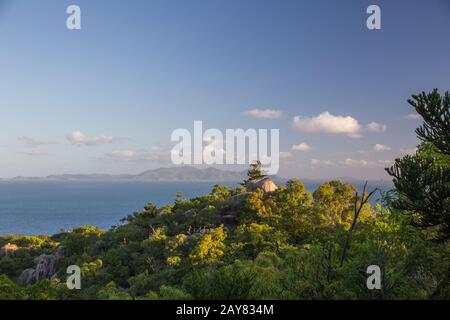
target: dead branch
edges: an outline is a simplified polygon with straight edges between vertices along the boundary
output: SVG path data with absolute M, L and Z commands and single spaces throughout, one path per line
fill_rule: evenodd
M 368 202 L 373 195 L 374 193 L 378 191 L 378 187 L 373 190 L 368 194 L 366 194 L 367 183 L 367 180 L 364 185 L 363 191 L 362 193 L 361 200 L 358 207 L 358 198 L 359 194 L 358 191 L 356 191 L 354 207 L 354 215 L 352 223 L 344 243 L 341 257 L 340 262 L 340 267 L 342 267 L 348 251 L 350 244 L 351 238 L 353 231 L 356 227 L 357 221 L 364 205 Z

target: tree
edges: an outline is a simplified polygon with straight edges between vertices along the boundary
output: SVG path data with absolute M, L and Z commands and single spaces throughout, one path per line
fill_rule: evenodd
M 27 300 L 55 300 L 57 297 L 57 288 L 58 280 L 51 281 L 46 279 L 37 282 L 33 284 L 27 286 L 24 290 L 27 296 Z
M 132 299 L 131 295 L 127 293 L 124 289 L 117 287 L 115 283 L 114 282 L 110 282 L 103 288 L 98 292 L 98 298 L 102 300 L 132 300 Z
M 22 289 L 18 286 L 5 275 L 0 275 L 0 300 L 20 300 L 25 299 L 25 295 Z
M 411 99 L 408 100 L 409 104 L 415 108 L 417 113 L 421 115 L 424 121 L 423 125 L 415 130 L 418 136 L 422 141 L 431 143 L 436 146 L 441 153 L 448 155 L 450 155 L 450 95 L 448 90 L 442 98 L 437 88 L 430 93 L 426 95 L 425 91 L 418 95 L 413 95 Z
M 250 168 L 247 172 L 248 179 L 244 180 L 242 184 L 240 185 L 247 186 L 249 182 L 267 177 L 266 173 L 262 170 L 262 166 L 261 161 L 257 160 L 250 164 Z
M 350 245 L 351 238 L 352 234 L 362 210 L 367 202 L 369 201 L 372 196 L 378 189 L 374 189 L 374 190 L 367 194 L 366 193 L 367 181 L 364 186 L 361 198 L 358 204 L 358 192 L 356 192 L 354 207 L 354 214 L 353 218 L 352 223 L 348 232 L 344 243 L 340 261 L 340 266 L 342 267 L 347 254 L 347 251 Z
M 211 264 L 217 262 L 220 257 L 224 255 L 225 247 L 224 241 L 226 237 L 226 233 L 224 231 L 222 224 L 220 227 L 210 230 L 208 234 L 204 235 L 200 240 L 190 257 L 194 265 L 201 264 Z
M 335 180 L 320 185 L 314 193 L 314 213 L 319 216 L 320 224 L 331 228 L 340 227 L 349 228 L 351 224 L 352 214 L 352 206 L 354 202 L 354 196 L 356 191 L 354 187 L 348 184 Z
M 396 159 L 393 167 L 385 169 L 393 178 L 396 191 L 396 199 L 392 202 L 395 208 L 410 212 L 414 224 L 422 228 L 433 228 L 437 230 L 437 240 L 450 240 L 450 109 L 450 96 L 447 91 L 444 97 L 440 96 L 436 88 L 432 93 L 428 94 L 413 95 L 409 102 L 424 119 L 423 125 L 416 130 L 417 136 L 424 142 L 419 146 L 417 154 L 412 156 L 408 155 L 400 159 Z
M 240 222 L 250 224 L 255 222 L 275 227 L 284 233 L 287 233 L 295 241 L 306 238 L 312 231 L 312 217 L 311 212 L 312 200 L 312 196 L 300 181 L 294 179 L 287 182 L 286 186 L 280 186 L 276 191 L 269 193 L 265 193 L 260 190 L 252 193 L 246 200 L 246 208 L 239 213 L 239 218 Z

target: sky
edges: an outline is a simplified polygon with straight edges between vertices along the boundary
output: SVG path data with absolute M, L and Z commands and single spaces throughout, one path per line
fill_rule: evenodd
M 443 92 L 450 89 L 450 1 L 444 0 L 345 0 L 264 0 L 153 0 L 149 1 L 91 0 L 0 0 L 0 178 L 70 173 L 137 173 L 149 169 L 172 166 L 168 154 L 172 144 L 170 135 L 177 127 L 192 130 L 194 121 L 201 120 L 205 128 L 231 129 L 236 128 L 275 128 L 280 130 L 281 165 L 279 175 L 285 177 L 316 178 L 351 177 L 369 179 L 389 179 L 384 170 L 396 158 L 413 151 L 418 142 L 413 130 L 422 123 L 407 102 L 410 95 L 438 88 Z M 381 30 L 370 30 L 366 27 L 367 7 L 373 3 L 381 8 Z M 81 30 L 67 30 L 67 7 L 73 3 L 81 7 Z

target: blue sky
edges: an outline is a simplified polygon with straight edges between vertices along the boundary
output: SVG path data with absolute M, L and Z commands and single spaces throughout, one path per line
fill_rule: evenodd
M 447 0 L 416 1 L 402 0 L 292 1 L 222 0 L 162 1 L 76 0 L 0 1 L 0 167 L 0 177 L 35 176 L 63 173 L 132 173 L 168 165 L 166 153 L 171 144 L 170 135 L 175 128 L 192 129 L 194 120 L 202 120 L 206 128 L 280 128 L 280 147 L 283 152 L 280 175 L 290 177 L 324 178 L 346 176 L 374 179 L 386 178 L 383 167 L 418 144 L 413 131 L 421 119 L 405 119 L 413 111 L 405 101 L 411 94 L 438 88 L 442 91 L 450 89 L 450 5 Z M 66 28 L 66 7 L 71 4 L 80 5 L 82 13 L 82 30 L 70 31 Z M 372 4 L 380 5 L 382 12 L 382 29 L 374 31 L 366 29 L 366 8 Z

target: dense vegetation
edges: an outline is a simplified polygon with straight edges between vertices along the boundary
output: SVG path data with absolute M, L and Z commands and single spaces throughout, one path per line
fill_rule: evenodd
M 178 197 L 173 204 L 158 208 L 151 204 L 124 219 L 122 224 L 105 232 L 95 227 L 87 226 L 50 236 L 32 237 L 8 236 L 0 238 L 0 246 L 13 242 L 20 248 L 12 254 L 0 257 L 0 299 L 450 299 L 449 184 L 450 157 L 448 153 L 449 139 L 449 94 L 442 97 L 435 91 L 429 95 L 414 96 L 410 102 L 426 123 L 417 133 L 423 140 L 416 154 L 399 159 L 388 171 L 394 178 L 395 190 L 381 197 L 380 203 L 372 206 L 368 200 L 370 194 L 366 192 L 359 194 L 353 186 L 336 180 L 324 183 L 313 193 L 308 192 L 300 180 L 291 180 L 273 192 L 265 193 L 261 190 L 246 192 L 245 186 L 255 178 L 264 177 L 257 165 L 253 166 L 242 188 L 214 187 L 210 194 L 189 200 Z M 59 261 L 57 277 L 20 287 L 16 281 L 23 270 L 34 266 L 33 259 L 43 253 L 53 254 L 59 246 L 64 246 L 64 257 Z M 82 270 L 82 290 L 68 290 L 65 282 L 68 265 L 79 265 Z M 368 265 L 379 265 L 382 272 L 382 286 L 380 290 L 367 290 Z

